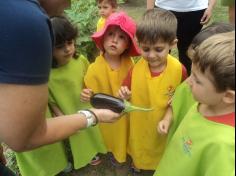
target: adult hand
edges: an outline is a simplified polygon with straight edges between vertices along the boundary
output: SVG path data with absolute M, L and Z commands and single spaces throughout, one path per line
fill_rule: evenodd
M 120 114 L 119 114 L 107 109 L 91 109 L 91 111 L 93 111 L 96 115 L 98 119 L 99 122 L 110 123 L 117 121 L 120 117 Z
M 200 24 L 204 25 L 208 23 L 210 21 L 212 14 L 213 8 L 212 7 L 208 7 L 205 11 L 201 19 Z

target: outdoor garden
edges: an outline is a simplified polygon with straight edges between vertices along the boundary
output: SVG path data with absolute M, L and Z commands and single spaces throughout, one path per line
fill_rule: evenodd
M 72 0 L 72 4 L 71 8 L 66 10 L 65 13 L 73 23 L 77 25 L 79 29 L 79 37 L 76 42 L 78 52 L 84 55 L 92 62 L 98 52 L 95 45 L 91 40 L 90 35 L 95 31 L 98 18 L 99 18 L 98 11 L 95 0 Z M 128 159 L 127 164 L 118 167 L 114 167 L 110 162 L 107 156 L 101 156 L 102 160 L 102 163 L 96 166 L 89 165 L 81 169 L 77 170 L 73 170 L 69 173 L 64 173 L 58 174 L 61 176 L 122 176 L 129 169 L 130 165 L 130 159 Z M 146 8 L 146 0 L 119 0 L 119 10 L 123 10 L 125 11 L 138 22 L 140 19 Z M 227 12 L 227 8 L 220 6 L 220 3 L 218 2 L 215 8 L 212 19 L 210 23 L 217 21 L 228 21 Z M 15 159 L 14 154 L 11 150 L 7 150 L 5 153 L 8 162 L 8 166 L 14 171 L 19 174 Z M 137 175 L 140 176 L 149 176 L 154 173 L 149 171 L 144 171 Z M 172 54 L 177 56 L 177 50 L 174 50 Z M 31 176 L 34 176 L 33 172 Z

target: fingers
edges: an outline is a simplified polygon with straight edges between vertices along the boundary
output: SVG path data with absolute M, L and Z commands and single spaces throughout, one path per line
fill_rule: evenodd
M 93 93 L 91 89 L 83 89 L 81 93 L 80 98 L 81 102 L 89 102 L 90 101 L 90 97 L 94 94 Z
M 210 20 L 211 16 L 211 12 L 207 9 L 201 19 L 200 24 L 205 25 L 203 24 L 207 24 Z
M 168 132 L 168 128 L 164 122 L 162 121 L 160 121 L 158 125 L 157 129 L 160 134 L 167 134 Z
M 116 113 L 108 109 L 91 109 L 96 115 L 98 118 L 99 122 L 107 123 L 111 123 L 116 121 L 121 117 L 119 113 Z
M 126 100 L 130 98 L 131 94 L 131 91 L 129 90 L 127 86 L 122 86 L 119 90 L 118 94 L 120 94 L 118 96 L 123 99 L 127 99 Z

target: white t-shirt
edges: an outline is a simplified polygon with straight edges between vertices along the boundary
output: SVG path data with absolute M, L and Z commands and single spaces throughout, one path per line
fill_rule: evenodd
M 168 10 L 179 12 L 188 12 L 202 10 L 207 8 L 208 6 L 208 0 L 156 0 L 155 2 L 155 6 Z

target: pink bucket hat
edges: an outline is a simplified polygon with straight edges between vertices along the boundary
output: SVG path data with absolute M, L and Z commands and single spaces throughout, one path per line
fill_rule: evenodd
M 133 19 L 130 17 L 124 12 L 116 12 L 110 15 L 110 16 L 107 20 L 104 27 L 101 31 L 97 32 L 95 32 L 92 36 L 92 38 L 96 44 L 99 49 L 103 50 L 103 38 L 105 33 L 110 26 L 119 26 L 130 38 L 132 42 L 129 51 L 129 56 L 136 56 L 140 55 L 139 49 L 134 38 L 135 37 L 136 29 L 136 25 Z

